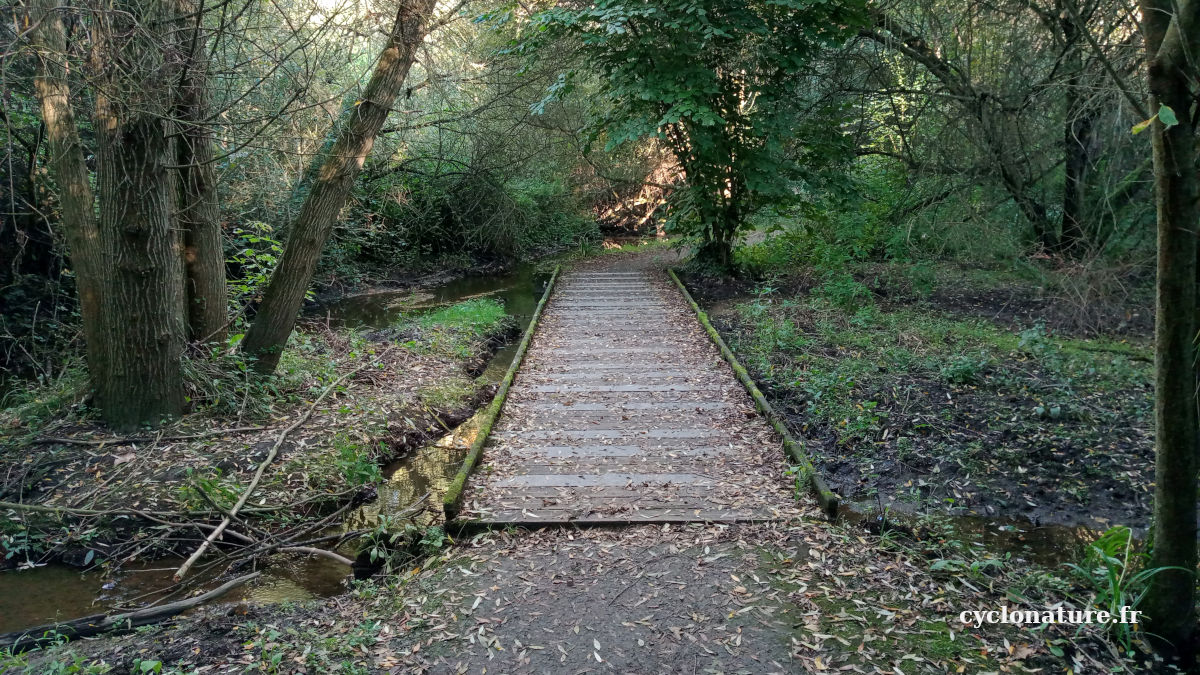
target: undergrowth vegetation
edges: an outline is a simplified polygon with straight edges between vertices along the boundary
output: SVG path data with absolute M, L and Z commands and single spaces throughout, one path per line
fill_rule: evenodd
M 793 280 L 755 287 L 755 294 L 714 317 L 728 331 L 730 344 L 759 379 L 783 404 L 838 489 L 848 498 L 873 498 L 877 491 L 892 499 L 939 505 L 956 512 L 1027 514 L 1034 518 L 1071 523 L 1146 516 L 1152 388 L 1148 346 L 1143 340 L 1071 337 L 1035 323 L 1026 327 L 997 323 L 989 314 L 993 307 L 961 308 L 947 296 L 880 299 L 857 280 L 817 282 Z

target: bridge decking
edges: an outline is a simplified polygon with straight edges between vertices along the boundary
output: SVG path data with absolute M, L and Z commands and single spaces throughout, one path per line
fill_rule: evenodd
M 559 280 L 477 470 L 469 481 L 460 518 L 491 524 L 607 523 L 774 520 L 795 514 L 779 440 L 753 409 L 753 404 L 676 289 L 660 270 L 609 269 L 566 272 Z

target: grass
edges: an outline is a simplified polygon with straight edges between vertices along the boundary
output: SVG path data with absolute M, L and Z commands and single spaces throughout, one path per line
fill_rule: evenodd
M 88 386 L 87 374 L 83 366 L 67 367 L 59 377 L 51 380 L 44 380 L 24 386 L 19 386 L 8 392 L 0 400 L 0 431 L 7 429 L 39 429 L 54 418 L 61 415 L 76 403 L 83 400 Z M 87 415 L 87 410 L 81 408 L 76 414 Z
M 512 319 L 506 313 L 503 304 L 499 301 L 487 298 L 476 298 L 429 312 L 400 319 L 399 324 L 401 328 L 415 329 L 421 335 L 424 346 L 435 352 L 468 359 L 478 347 L 479 341 L 501 336 L 513 327 Z

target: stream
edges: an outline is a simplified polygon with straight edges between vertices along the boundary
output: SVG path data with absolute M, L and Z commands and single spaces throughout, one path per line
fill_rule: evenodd
M 148 602 L 173 585 L 172 576 L 183 559 L 166 558 L 127 566 L 115 574 L 99 571 L 86 572 L 59 562 L 20 571 L 0 572 L 0 634 L 59 620 L 72 619 Z M 523 333 L 549 278 L 543 267 L 527 262 L 499 275 L 462 277 L 430 288 L 374 291 L 345 296 L 323 303 L 309 313 L 346 327 L 384 328 L 404 314 L 418 313 L 477 297 L 491 297 L 501 300 Z M 378 500 L 364 506 L 347 520 L 350 528 L 373 527 L 381 515 L 399 512 L 428 492 L 428 503 L 436 508 L 474 438 L 474 417 L 438 441 L 386 466 Z M 350 574 L 344 565 L 321 557 L 292 557 L 270 566 L 256 583 L 235 589 L 211 604 L 276 603 L 333 596 L 344 591 Z M 481 375 L 490 382 L 499 383 L 511 363 L 519 340 L 513 340 L 493 354 Z M 355 550 L 342 550 L 342 554 L 354 557 Z

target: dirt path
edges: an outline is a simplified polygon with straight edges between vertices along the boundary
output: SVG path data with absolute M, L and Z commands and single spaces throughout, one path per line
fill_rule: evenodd
M 609 524 L 681 522 L 736 522 L 786 519 L 796 514 L 777 439 L 754 411 L 753 404 L 664 272 L 627 261 L 604 267 L 568 271 L 558 284 L 484 456 L 485 463 L 470 481 L 461 518 L 493 525 L 567 523 Z

